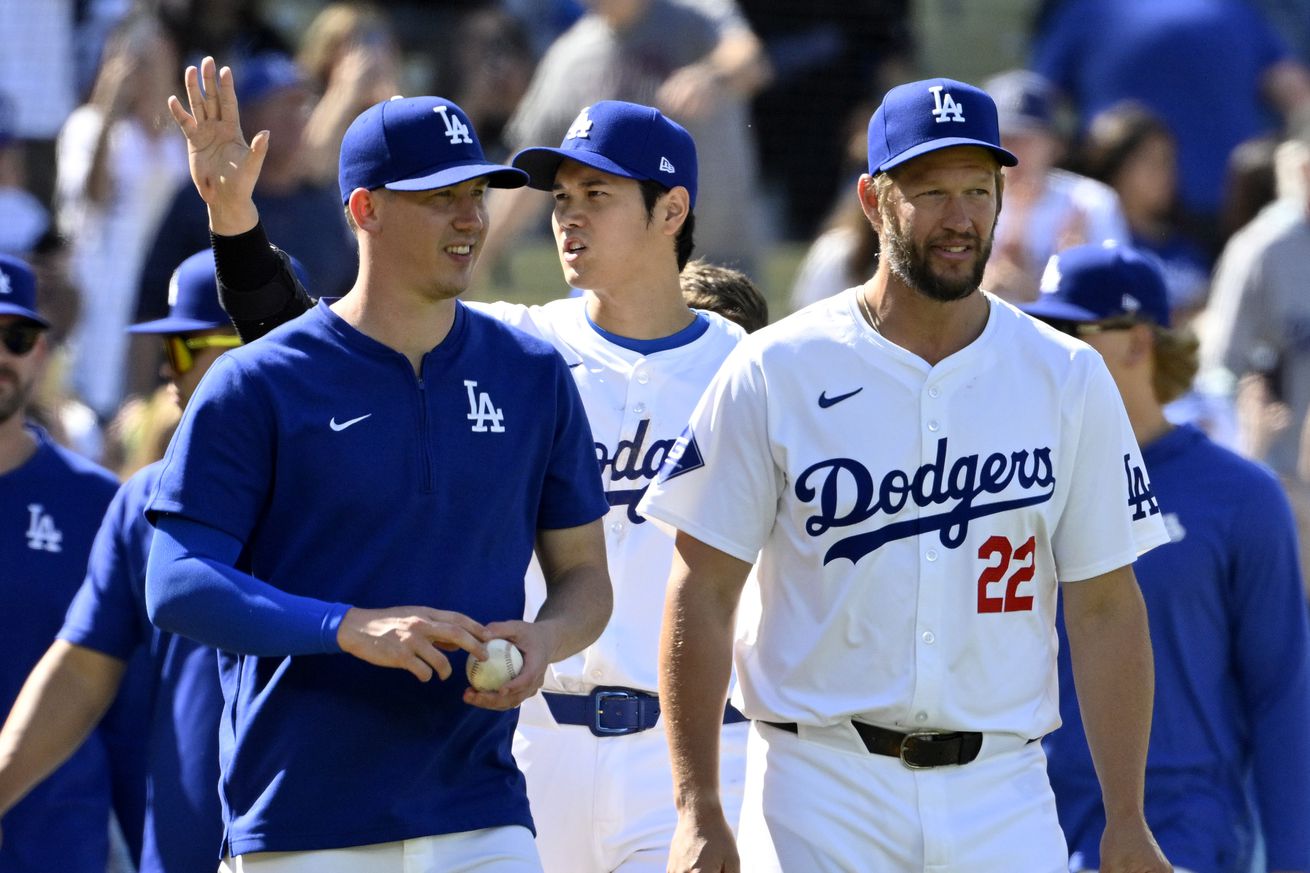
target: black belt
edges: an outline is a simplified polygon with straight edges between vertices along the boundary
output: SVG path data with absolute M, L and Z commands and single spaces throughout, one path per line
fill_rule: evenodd
M 586 726 L 598 737 L 618 736 L 640 732 L 655 727 L 660 715 L 660 703 L 657 695 L 633 689 L 620 687 L 597 687 L 584 696 L 543 691 L 542 694 L 556 722 L 560 724 Z M 725 707 L 723 724 L 734 724 L 746 721 L 746 717 L 729 704 Z
M 978 732 L 919 732 L 903 733 L 859 722 L 851 722 L 867 749 L 871 753 L 898 758 L 910 769 L 922 769 L 950 765 L 965 765 L 976 759 L 981 749 L 983 734 Z M 797 723 L 762 722 L 795 734 L 799 733 Z

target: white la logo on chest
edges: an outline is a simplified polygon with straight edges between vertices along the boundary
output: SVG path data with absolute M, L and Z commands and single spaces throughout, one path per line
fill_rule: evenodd
M 965 122 L 962 105 L 955 101 L 949 92 L 943 94 L 944 86 L 939 85 L 928 88 L 934 97 L 935 107 L 932 112 L 937 123 L 948 122 Z
M 445 134 L 449 139 L 451 145 L 456 145 L 462 142 L 471 144 L 472 141 L 468 127 L 457 116 L 449 114 L 446 104 L 432 108 L 434 112 L 441 115 L 445 126 Z
M 498 433 L 506 432 L 503 423 L 503 410 L 494 406 L 488 392 L 477 392 L 477 381 L 464 380 L 464 384 L 467 389 L 470 409 L 467 418 L 475 423 L 471 428 L 472 432 L 481 433 L 489 432 Z
M 29 527 L 26 533 L 29 549 L 57 553 L 62 552 L 62 532 L 57 529 L 51 515 L 45 512 L 42 504 L 31 504 L 27 506 L 30 516 Z
M 589 138 L 589 133 L 593 126 L 588 114 L 589 107 L 582 110 L 574 121 L 566 134 L 565 139 L 584 138 Z

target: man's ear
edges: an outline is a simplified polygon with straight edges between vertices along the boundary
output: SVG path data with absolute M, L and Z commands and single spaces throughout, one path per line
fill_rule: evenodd
M 866 174 L 862 174 L 857 183 L 857 196 L 864 213 L 876 232 L 881 232 L 881 225 L 882 221 L 879 209 L 879 200 L 873 176 Z
M 365 232 L 374 233 L 379 229 L 381 220 L 381 203 L 384 198 L 380 194 L 382 189 L 372 190 L 357 187 L 351 194 L 347 202 L 347 209 L 356 227 Z
M 690 202 L 690 195 L 688 189 L 682 186 L 676 186 L 665 193 L 655 208 L 656 217 L 661 221 L 663 233 L 670 236 L 676 236 L 685 222 L 691 209 Z

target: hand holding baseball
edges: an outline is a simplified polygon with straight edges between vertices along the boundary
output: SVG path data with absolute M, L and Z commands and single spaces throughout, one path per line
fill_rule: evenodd
M 487 664 L 477 667 L 479 678 L 475 683 L 473 673 L 473 655 L 468 662 L 470 687 L 464 691 L 464 702 L 474 706 L 501 711 L 515 708 L 538 691 L 543 684 L 545 671 L 555 650 L 555 637 L 550 623 L 515 621 L 487 623 L 482 635 L 489 656 L 487 660 L 496 660 L 496 653 L 500 651 L 501 667 L 484 674 Z M 505 678 L 508 674 L 505 658 L 513 658 L 516 652 L 520 659 L 515 675 Z M 492 690 L 485 689 L 483 676 L 492 681 L 498 679 L 503 682 Z
M 483 660 L 471 654 L 466 663 L 466 673 L 470 686 L 478 691 L 489 692 L 496 691 L 519 674 L 523 665 L 523 657 L 519 649 L 510 642 L 503 639 L 492 639 L 486 643 L 487 659 Z

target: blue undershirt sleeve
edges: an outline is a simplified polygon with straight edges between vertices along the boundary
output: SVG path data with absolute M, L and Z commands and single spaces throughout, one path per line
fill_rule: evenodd
M 146 582 L 146 601 L 149 617 L 159 628 L 232 653 L 264 657 L 333 653 L 341 652 L 337 639 L 338 626 L 351 606 L 290 594 L 233 567 L 243 548 L 238 539 L 213 527 L 174 515 L 159 516 L 150 550 Z

